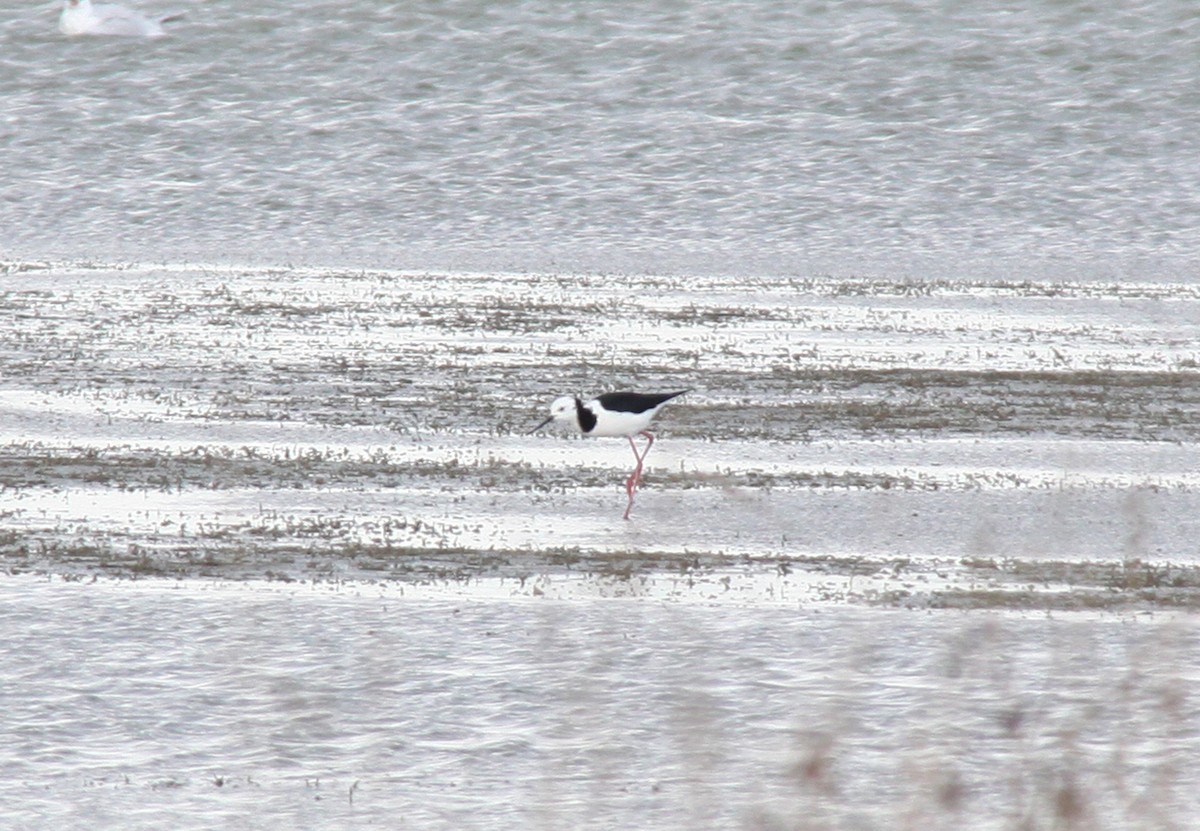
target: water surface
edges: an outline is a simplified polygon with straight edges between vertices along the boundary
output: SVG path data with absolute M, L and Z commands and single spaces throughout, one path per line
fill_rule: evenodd
M 10 10 L 0 19 L 3 181 L 0 185 L 0 244 L 24 257 L 49 256 L 459 268 L 770 274 L 795 271 L 947 273 L 1101 276 L 1191 272 L 1198 242 L 1200 107 L 1197 78 L 1200 20 L 1191 2 L 1036 2 L 1019 8 L 982 2 L 767 2 L 688 5 L 662 0 L 625 8 L 568 8 L 538 0 L 503 3 L 244 3 L 216 0 L 196 5 L 160 40 L 65 39 L 48 9 Z

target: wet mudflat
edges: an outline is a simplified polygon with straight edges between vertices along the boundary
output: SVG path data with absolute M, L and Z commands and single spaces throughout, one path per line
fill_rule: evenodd
M 888 827 L 898 815 L 953 826 L 1167 827 L 1195 814 L 1196 726 L 1193 611 L 1200 602 L 1197 437 L 1200 430 L 1200 291 L 1176 282 L 959 281 L 402 273 L 7 263 L 0 292 L 0 610 L 11 707 L 1 764 L 10 826 L 89 821 L 102 827 L 254 827 L 410 822 L 411 827 Z M 632 521 L 622 522 L 628 444 L 528 432 L 558 393 L 693 388 L 664 412 Z
M 1200 296 L 1191 284 L 746 278 L 242 270 L 199 266 L 115 267 L 13 263 L 5 276 L 0 404 L 0 563 L 9 572 L 128 576 L 408 580 L 520 578 L 517 594 L 540 579 L 574 582 L 599 577 L 765 579 L 809 599 L 908 605 L 1194 607 L 1200 595 L 1197 440 L 1200 424 Z M 527 433 L 558 393 L 685 387 L 694 391 L 665 411 L 633 522 L 621 522 L 623 479 L 632 457 L 626 442 Z

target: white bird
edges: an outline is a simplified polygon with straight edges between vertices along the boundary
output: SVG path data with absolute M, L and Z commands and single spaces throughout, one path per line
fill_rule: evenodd
M 637 461 L 635 468 L 626 481 L 625 485 L 629 501 L 623 517 L 628 521 L 637 487 L 640 483 L 644 460 L 655 438 L 647 429 L 659 409 L 669 401 L 689 391 L 688 390 L 666 393 L 609 392 L 587 402 L 572 396 L 563 396 L 550 403 L 550 416 L 530 432 L 535 432 L 553 421 L 565 422 L 587 436 L 627 437 Z M 645 448 L 640 454 L 633 438 L 636 433 L 648 439 Z
M 64 0 L 58 28 L 67 36 L 92 35 L 106 35 L 144 37 L 159 37 L 165 34 L 161 23 L 179 16 L 175 15 L 155 19 L 123 6 L 110 4 L 94 4 L 89 0 Z

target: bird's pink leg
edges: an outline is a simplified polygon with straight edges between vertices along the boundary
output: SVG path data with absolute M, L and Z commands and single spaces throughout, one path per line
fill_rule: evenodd
M 637 484 L 637 480 L 640 474 L 641 461 L 641 457 L 633 440 L 632 436 L 626 436 L 629 441 L 637 462 L 633 471 L 627 478 L 625 485 L 626 490 L 631 499 Z
M 639 433 L 648 439 L 645 449 L 639 453 L 632 436 L 627 437 L 633 450 L 637 463 L 634 470 L 626 480 L 626 490 L 629 499 L 624 517 L 627 521 L 633 505 L 636 489 L 641 483 L 644 460 L 654 441 L 653 435 L 646 431 Z
M 647 438 L 647 444 L 645 448 L 638 459 L 637 472 L 637 485 L 640 486 L 642 478 L 643 464 L 646 457 L 654 441 L 654 436 L 646 430 L 639 434 Z

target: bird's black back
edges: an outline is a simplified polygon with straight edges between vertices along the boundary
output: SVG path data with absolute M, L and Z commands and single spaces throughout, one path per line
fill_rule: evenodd
M 675 392 L 662 393 L 611 392 L 599 395 L 596 400 L 607 410 L 617 412 L 641 413 L 656 407 L 675 397 L 682 395 L 691 390 L 683 390 Z

